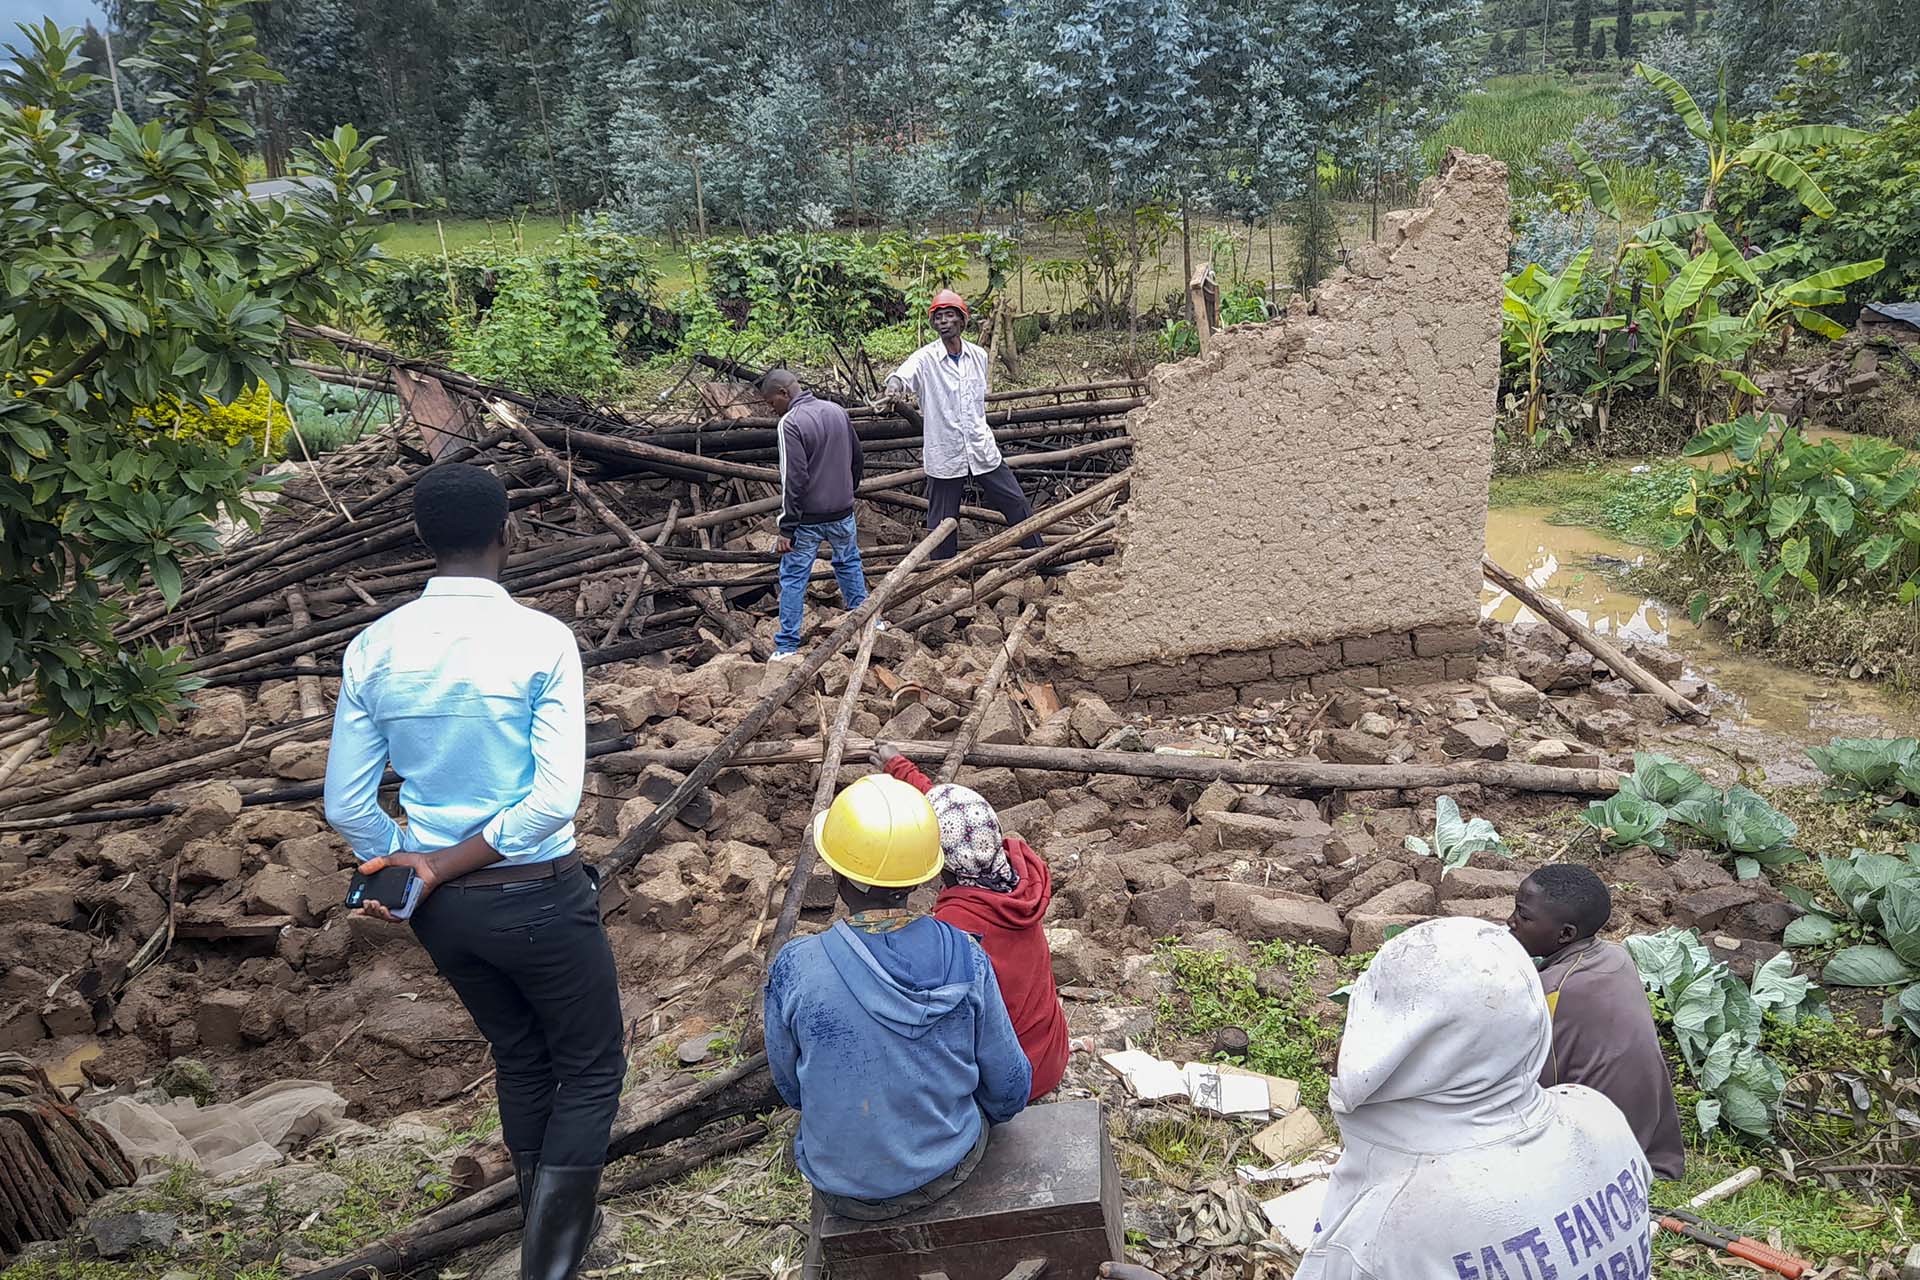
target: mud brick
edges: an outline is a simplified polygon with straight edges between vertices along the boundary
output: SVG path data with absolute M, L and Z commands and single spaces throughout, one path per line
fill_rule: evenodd
M 1341 688 L 1376 687 L 1381 684 L 1379 668 L 1374 666 L 1359 666 L 1313 675 L 1309 680 L 1311 691 L 1318 693 Z
M 1091 689 L 1109 702 L 1125 702 L 1131 695 L 1130 680 L 1124 671 L 1103 672 L 1086 682 Z
M 1441 682 L 1448 678 L 1444 659 L 1439 657 L 1415 657 L 1383 662 L 1380 666 L 1380 678 L 1383 685 L 1393 688 Z
M 1477 624 L 1473 623 L 1456 624 L 1418 628 L 1410 634 L 1415 655 L 1423 657 L 1443 656 L 1463 654 L 1472 655 L 1477 653 L 1480 638 Z
M 1240 688 L 1240 697 L 1243 704 L 1262 699 L 1269 703 L 1280 703 L 1289 701 L 1309 691 L 1309 681 L 1305 679 L 1272 680 L 1249 683 Z
M 1474 678 L 1478 671 L 1478 659 L 1472 655 L 1455 655 L 1444 658 L 1446 675 L 1449 680 L 1465 680 Z
M 1344 639 L 1341 643 L 1343 665 L 1358 666 L 1379 663 L 1413 656 L 1412 641 L 1408 634 L 1392 632 Z
M 1161 697 L 1188 691 L 1195 683 L 1193 671 L 1189 664 L 1173 665 L 1143 665 L 1129 669 L 1133 697 Z
M 1262 650 L 1219 654 L 1205 658 L 1199 663 L 1202 682 L 1209 685 L 1238 685 L 1267 679 L 1271 675 L 1272 662 L 1269 652 Z
M 1276 648 L 1269 655 L 1272 674 L 1276 677 L 1310 676 L 1331 670 L 1341 664 L 1341 645 L 1337 642 L 1290 648 Z
M 1205 714 L 1230 709 L 1239 703 L 1239 693 L 1232 685 L 1218 688 L 1202 688 L 1168 697 L 1165 701 L 1168 712 L 1177 715 Z

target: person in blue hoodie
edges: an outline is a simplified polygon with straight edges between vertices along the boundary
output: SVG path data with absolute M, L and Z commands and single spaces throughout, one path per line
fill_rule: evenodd
M 764 1011 L 766 1049 L 775 1085 L 802 1118 L 793 1144 L 796 1163 L 832 1214 L 861 1220 L 882 1221 L 931 1204 L 966 1181 L 985 1153 L 990 1126 L 1010 1121 L 1028 1102 L 1032 1067 L 1016 1036 L 989 960 L 973 936 L 907 906 L 910 892 L 943 869 L 938 820 L 920 791 L 886 775 L 872 775 L 847 786 L 812 826 L 816 850 L 836 875 L 839 897 L 851 913 L 824 933 L 792 941 L 782 948 L 769 970 Z

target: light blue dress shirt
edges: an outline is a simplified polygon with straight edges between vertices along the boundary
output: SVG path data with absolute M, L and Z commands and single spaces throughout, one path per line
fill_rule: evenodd
M 444 849 L 480 831 L 504 860 L 530 863 L 563 857 L 575 848 L 573 821 L 582 795 L 585 739 L 582 668 L 576 639 L 565 623 L 514 602 L 498 583 L 477 577 L 433 577 L 420 597 L 378 620 L 354 639 L 345 653 L 325 783 L 325 816 L 362 861 L 397 851 Z M 389 760 L 403 780 L 399 796 L 408 824 L 402 829 L 378 804 L 378 787 Z

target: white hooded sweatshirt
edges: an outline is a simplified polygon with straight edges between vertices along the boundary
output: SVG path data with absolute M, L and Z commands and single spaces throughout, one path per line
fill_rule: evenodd
M 1649 1166 L 1623 1113 L 1599 1092 L 1575 1084 L 1543 1090 L 1537 1079 L 1550 1048 L 1551 1024 L 1533 964 L 1504 927 L 1453 917 L 1421 924 L 1387 942 L 1355 987 L 1330 1098 L 1344 1144 L 1314 1238 L 1295 1280 L 1646 1280 L 1650 1275 Z

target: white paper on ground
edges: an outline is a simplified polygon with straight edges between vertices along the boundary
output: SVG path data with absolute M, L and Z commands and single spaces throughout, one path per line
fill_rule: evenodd
M 1102 1061 L 1122 1076 L 1138 1098 L 1149 1100 L 1172 1096 L 1189 1096 L 1187 1079 L 1171 1064 L 1140 1050 L 1125 1050 L 1104 1055 Z
M 1324 1179 L 1316 1179 L 1280 1196 L 1262 1203 L 1262 1209 L 1269 1222 L 1296 1251 L 1304 1251 L 1312 1244 L 1317 1220 L 1328 1194 L 1329 1182 Z
M 1269 1113 L 1269 1092 L 1265 1081 L 1261 1078 L 1223 1073 L 1213 1065 L 1189 1062 L 1181 1069 L 1190 1097 L 1197 1107 L 1224 1115 L 1244 1115 L 1264 1117 Z

